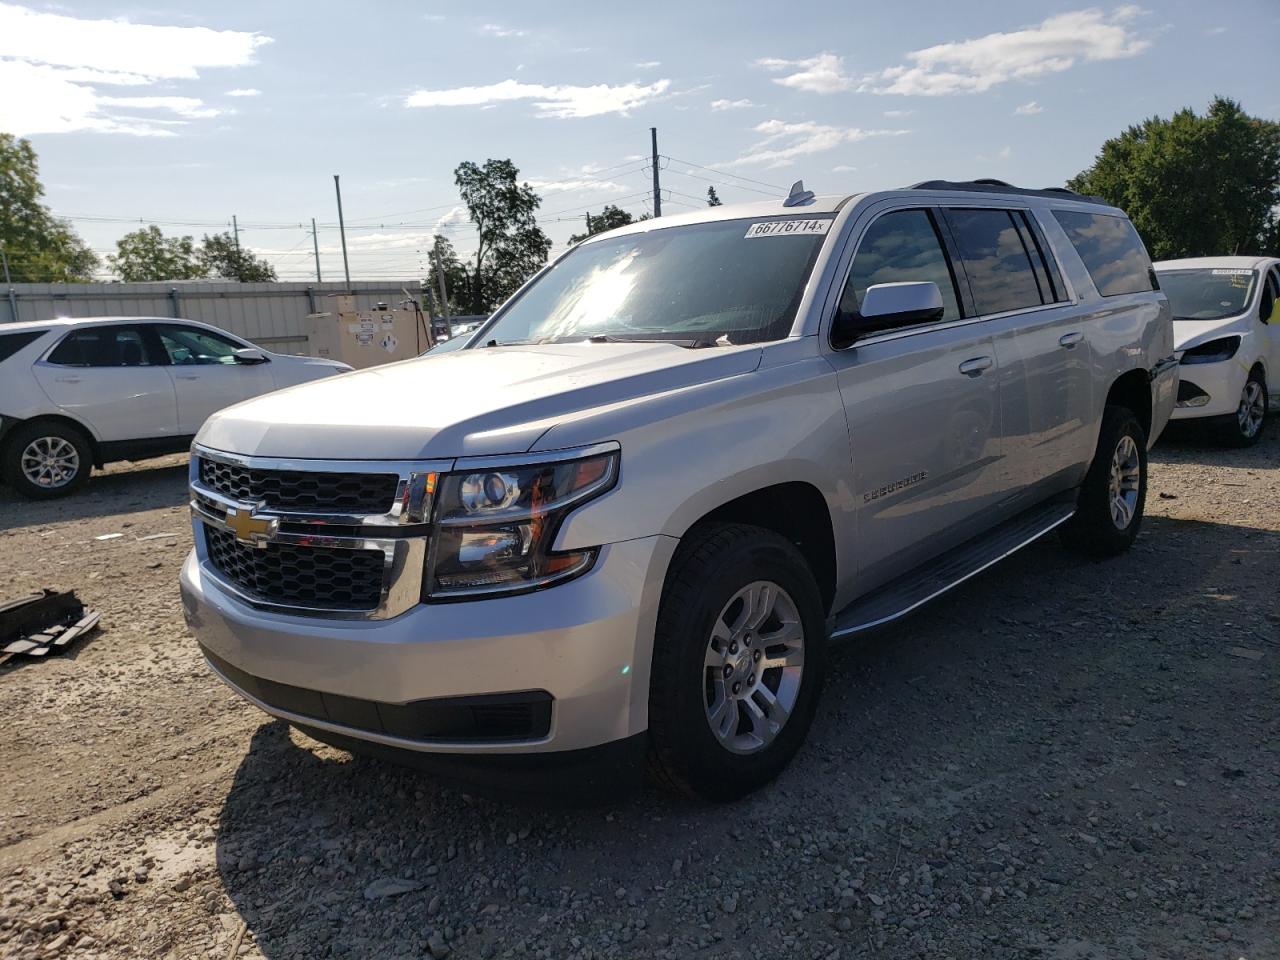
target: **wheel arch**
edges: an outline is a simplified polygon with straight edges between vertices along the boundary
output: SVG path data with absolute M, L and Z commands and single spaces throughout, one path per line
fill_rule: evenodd
M 1122 374 L 1114 381 L 1109 389 L 1105 402 L 1106 406 L 1116 405 L 1126 407 L 1134 413 L 1148 438 L 1151 433 L 1153 413 L 1153 405 L 1151 391 L 1151 378 L 1147 370 L 1133 369 Z
M 41 414 L 36 416 L 19 420 L 15 418 L 0 439 L 0 450 L 6 451 L 12 435 L 16 429 L 34 424 L 46 423 L 59 424 L 73 428 L 83 435 L 89 444 L 94 466 L 101 469 L 103 465 L 101 446 L 93 432 L 87 425 L 65 414 Z
M 794 544 L 805 559 L 818 586 L 826 615 L 831 613 L 837 585 L 837 557 L 834 526 L 827 500 L 816 486 L 806 481 L 796 480 L 768 485 L 737 496 L 715 507 L 693 521 L 683 533 L 682 538 L 699 525 L 710 522 L 739 523 L 765 528 L 779 534 Z

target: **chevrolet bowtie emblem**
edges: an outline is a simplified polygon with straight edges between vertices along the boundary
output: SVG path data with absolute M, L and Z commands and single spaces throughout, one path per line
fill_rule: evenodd
M 265 548 L 269 541 L 273 539 L 278 529 L 279 523 L 278 518 L 258 516 L 255 512 L 256 506 L 228 507 L 226 514 L 226 524 L 235 535 L 237 541 L 254 547 Z

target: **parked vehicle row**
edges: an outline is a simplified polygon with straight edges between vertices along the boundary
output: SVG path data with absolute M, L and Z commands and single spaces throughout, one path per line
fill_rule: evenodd
M 212 415 L 195 439 L 190 472 L 195 547 L 180 576 L 185 613 L 211 668 L 244 698 L 322 740 L 512 789 L 549 779 L 579 791 L 615 789 L 646 767 L 660 783 L 712 801 L 736 798 L 775 777 L 804 741 L 824 680 L 827 643 L 891 622 L 1050 531 L 1091 556 L 1112 556 L 1130 546 L 1143 520 L 1148 451 L 1175 409 L 1178 367 L 1170 309 L 1138 235 L 1121 210 L 1068 191 L 937 181 L 898 191 L 817 198 L 798 184 L 786 201 L 721 207 L 643 222 L 583 241 L 542 270 L 472 336 L 448 352 L 273 393 Z
M 1256 257 L 1217 257 L 1166 261 L 1155 264 L 1161 286 L 1170 302 L 1174 318 L 1175 341 L 1181 361 L 1179 393 L 1174 419 L 1204 419 L 1226 444 L 1249 447 L 1260 439 L 1269 410 L 1269 392 L 1280 387 L 1280 307 L 1280 259 Z
M 0 475 L 19 492 L 34 499 L 60 496 L 74 491 L 87 480 L 93 465 L 186 450 L 205 419 L 216 410 L 266 392 L 347 371 L 350 367 L 334 361 L 269 353 L 230 333 L 193 321 L 138 317 L 59 319 L 0 326 Z

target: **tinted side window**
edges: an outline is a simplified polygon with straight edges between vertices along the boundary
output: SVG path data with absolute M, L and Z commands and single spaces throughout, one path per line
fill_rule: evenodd
M 102 367 L 140 366 L 150 365 L 140 331 L 133 327 L 99 327 L 72 331 L 49 355 L 47 362 L 64 365 Z
M 1043 302 L 1041 288 L 1023 237 L 1010 212 L 1006 210 L 950 209 L 948 215 L 952 224 L 958 249 L 965 268 L 978 314 L 991 314 L 1040 306 Z
M 1280 282 L 1275 268 L 1268 273 L 1266 283 L 1262 292 L 1259 316 L 1262 323 L 1269 324 L 1275 324 L 1280 323 Z M 3 351 L 0 347 L 0 359 L 3 359 Z
M 171 364 L 178 365 L 203 364 L 236 364 L 235 352 L 242 345 L 227 338 L 199 328 L 176 326 L 164 326 L 156 329 Z
M 840 308 L 843 313 L 856 313 L 867 288 L 877 284 L 893 282 L 935 282 L 940 290 L 944 306 L 943 320 L 955 320 L 962 316 L 952 272 L 939 235 L 929 212 L 924 210 L 905 210 L 888 213 L 872 223 L 860 243 L 841 299 Z
M 1100 294 L 1106 296 L 1143 292 L 1158 289 L 1149 257 L 1135 228 L 1126 218 L 1109 215 L 1061 211 L 1054 211 L 1054 215 L 1077 251 Z
M 45 334 L 46 330 L 37 330 L 6 334 L 0 334 L 0 363 L 14 354 Z

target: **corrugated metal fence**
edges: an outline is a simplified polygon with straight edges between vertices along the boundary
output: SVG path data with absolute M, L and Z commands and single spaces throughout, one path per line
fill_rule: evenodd
M 0 322 L 45 320 L 56 317 L 133 316 L 185 318 L 216 325 L 275 352 L 306 353 L 306 314 L 334 309 L 330 296 L 349 292 L 343 282 L 281 282 L 256 283 L 200 282 L 158 283 L 18 284 L 0 288 Z M 353 281 L 350 286 L 359 310 L 370 309 L 378 301 L 393 305 L 409 296 L 421 298 L 421 286 L 419 281 Z

